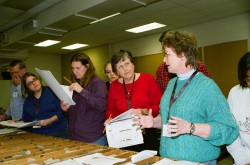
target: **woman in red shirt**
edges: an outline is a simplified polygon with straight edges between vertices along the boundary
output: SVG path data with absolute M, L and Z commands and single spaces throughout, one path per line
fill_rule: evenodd
M 108 97 L 108 102 L 106 114 L 107 120 L 111 116 L 113 118 L 119 115 L 132 108 L 135 109 L 136 113 L 143 114 L 147 114 L 148 110 L 152 109 L 152 115 L 157 116 L 159 112 L 159 106 L 162 93 L 156 81 L 152 75 L 143 73 L 135 73 L 135 68 L 134 61 L 132 55 L 129 51 L 121 50 L 112 56 L 111 62 L 113 71 L 119 75 L 119 78 L 113 82 L 110 86 Z M 132 150 L 139 151 L 145 149 L 149 149 L 153 147 L 147 146 L 139 145 L 137 146 L 127 148 Z M 144 137 L 144 144 L 152 144 L 152 138 L 150 143 L 146 143 L 147 139 L 148 138 Z M 155 135 L 155 129 L 153 132 L 152 130 L 148 132 Z M 158 146 L 156 149 L 158 150 Z

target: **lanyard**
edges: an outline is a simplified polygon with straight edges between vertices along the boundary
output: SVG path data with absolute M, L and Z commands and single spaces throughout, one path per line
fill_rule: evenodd
M 175 91 L 177 86 L 178 76 L 177 78 L 172 92 L 170 101 L 169 106 L 168 117 L 169 119 L 170 112 L 170 108 L 172 105 L 178 98 L 183 92 L 188 85 L 196 74 L 197 74 L 197 71 L 195 71 L 190 77 L 184 85 L 176 95 L 175 96 Z
M 35 113 L 35 117 L 36 119 L 34 120 L 38 120 L 38 114 L 40 103 L 39 99 L 34 98 L 34 105 Z
M 128 93 L 127 87 L 126 87 L 124 79 L 123 80 L 123 85 L 126 97 L 127 105 L 128 105 L 128 109 L 132 108 L 131 107 L 131 102 L 133 87 L 135 78 L 135 74 L 134 74 L 132 86 L 129 92 L 130 92 L 130 96 Z

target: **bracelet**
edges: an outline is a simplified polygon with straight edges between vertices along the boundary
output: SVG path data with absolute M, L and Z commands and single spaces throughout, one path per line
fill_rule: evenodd
M 190 131 L 189 135 L 193 134 L 196 128 L 194 124 L 195 123 L 191 123 L 190 127 Z

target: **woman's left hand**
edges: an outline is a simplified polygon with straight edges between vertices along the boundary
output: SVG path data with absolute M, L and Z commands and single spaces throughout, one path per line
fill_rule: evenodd
M 187 121 L 180 118 L 179 118 L 172 116 L 171 117 L 168 121 L 168 128 L 170 133 L 171 131 L 171 137 L 180 136 L 178 135 L 184 134 L 188 134 L 190 131 L 190 127 L 191 123 Z
M 46 126 L 51 125 L 51 118 L 43 120 L 37 125 L 42 126 Z

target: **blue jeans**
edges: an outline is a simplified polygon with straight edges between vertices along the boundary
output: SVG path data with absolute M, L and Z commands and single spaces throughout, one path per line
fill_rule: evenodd
M 217 164 L 217 160 L 211 160 L 213 161 L 204 162 L 201 164 L 212 165 L 216 165 Z
M 91 143 L 91 144 L 95 144 L 105 146 L 107 146 L 107 141 L 106 134 L 103 135 L 103 136 L 96 141 Z

